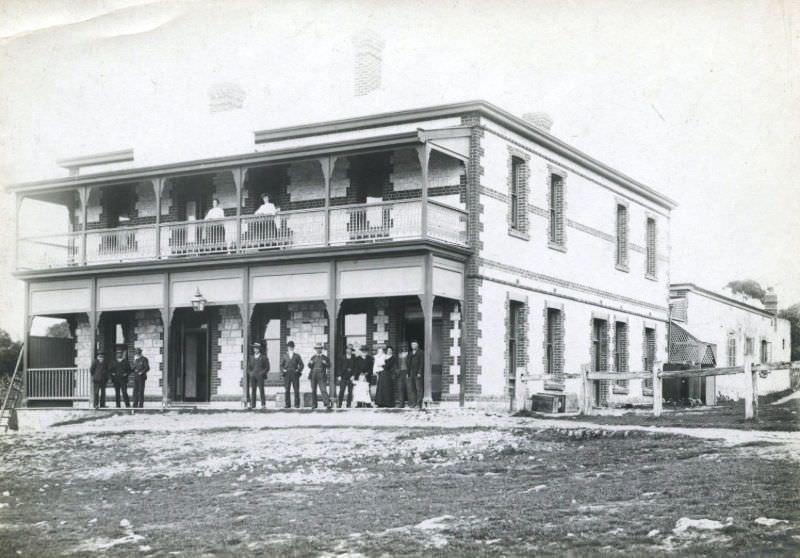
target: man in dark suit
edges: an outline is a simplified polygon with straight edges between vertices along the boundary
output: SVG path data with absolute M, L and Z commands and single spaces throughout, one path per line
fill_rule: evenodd
M 265 354 L 261 354 L 261 347 L 259 343 L 252 344 L 253 353 L 248 362 L 247 375 L 250 381 L 250 387 L 251 391 L 250 400 L 250 409 L 255 408 L 256 398 L 256 388 L 258 388 L 261 402 L 261 408 L 265 409 L 265 393 L 264 386 L 265 380 L 270 369 L 269 361 Z
M 330 368 L 330 362 L 327 355 L 322 354 L 323 345 L 320 343 L 315 343 L 315 353 L 310 359 L 308 363 L 312 394 L 312 408 L 317 409 L 317 389 L 321 392 L 324 404 L 327 409 L 332 408 L 332 402 L 328 393 L 328 372 Z
M 133 367 L 134 381 L 133 406 L 135 408 L 142 408 L 144 399 L 144 390 L 147 374 L 150 368 L 148 359 L 142 355 L 142 348 L 136 348 Z
M 106 363 L 104 354 L 100 352 L 97 355 L 91 366 L 90 371 L 93 387 L 93 405 L 95 409 L 102 407 L 106 407 L 105 394 L 105 390 L 109 375 L 108 367 Z
M 411 350 L 408 355 L 408 361 L 409 375 L 413 383 L 414 390 L 413 394 L 416 398 L 414 404 L 421 409 L 423 405 L 424 389 L 424 353 L 420 350 L 418 341 L 414 340 L 411 343 Z
M 353 396 L 353 381 L 355 373 L 356 359 L 353 353 L 353 347 L 350 343 L 346 349 L 346 354 L 342 357 L 340 365 L 336 368 L 336 376 L 339 381 L 338 402 L 338 407 L 341 408 L 343 403 L 345 392 L 347 393 L 347 398 L 346 407 L 351 407 Z
M 294 352 L 295 345 L 293 341 L 287 342 L 287 353 L 283 356 L 280 367 L 285 389 L 285 408 L 291 408 L 291 399 L 290 395 L 292 386 L 294 389 L 294 407 L 300 408 L 299 387 L 299 380 L 301 376 L 304 364 L 300 356 Z
M 126 407 L 130 407 L 130 402 L 128 394 L 128 381 L 131 371 L 131 369 L 124 351 L 119 351 L 116 355 L 116 360 L 111 369 L 111 377 L 115 392 L 116 407 L 121 408 L 120 394 L 122 397 Z

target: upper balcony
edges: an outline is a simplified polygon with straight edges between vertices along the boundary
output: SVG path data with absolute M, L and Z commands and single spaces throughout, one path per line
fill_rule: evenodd
M 279 251 L 387 244 L 403 241 L 425 240 L 466 249 L 465 160 L 420 145 L 342 155 L 334 155 L 181 174 L 142 177 L 104 183 L 92 182 L 50 190 L 18 193 L 17 230 L 17 271 L 23 273 L 104 265 L 186 260 L 192 258 L 221 258 Z

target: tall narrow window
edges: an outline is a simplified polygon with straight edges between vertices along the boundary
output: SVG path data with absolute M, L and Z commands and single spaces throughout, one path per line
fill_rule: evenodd
M 628 208 L 624 205 L 618 203 L 616 211 L 616 230 L 617 234 L 616 251 L 616 266 L 626 268 L 628 260 Z
M 644 333 L 644 371 L 652 371 L 655 360 L 656 352 L 656 333 L 654 328 L 645 328 Z M 645 380 L 645 386 L 652 389 L 653 385 L 653 380 L 650 378 Z
M 518 301 L 509 301 L 508 328 L 507 336 L 508 338 L 508 368 L 507 387 L 508 393 L 512 407 L 513 407 L 516 395 L 516 374 L 517 368 L 525 365 L 524 354 L 525 347 L 524 338 L 524 304 Z
M 646 225 L 646 275 L 650 277 L 656 277 L 656 221 L 652 218 L 647 218 Z
M 264 346 L 266 351 L 266 355 L 274 369 L 278 368 L 276 365 L 280 363 L 281 351 L 281 323 L 280 319 L 270 319 L 265 327 L 264 340 Z
M 526 201 L 525 188 L 526 174 L 525 161 L 518 157 L 512 157 L 511 165 L 510 204 L 509 210 L 510 212 L 510 225 L 511 229 L 521 232 L 525 232 L 525 221 Z
M 546 349 L 545 353 L 546 361 L 546 373 L 558 378 L 563 374 L 563 357 L 562 353 L 563 341 L 563 325 L 561 311 L 553 308 L 547 308 L 547 315 L 546 338 Z
M 608 321 L 601 319 L 593 319 L 592 324 L 592 366 L 594 371 L 603 371 L 607 370 L 608 364 Z M 607 401 L 609 389 L 609 381 L 605 380 L 595 382 L 595 400 L 597 404 L 604 405 Z
M 550 179 L 550 222 L 549 239 L 552 244 L 559 246 L 564 246 L 564 188 L 563 177 L 556 174 L 551 174 Z
M 628 334 L 627 323 L 623 322 L 615 322 L 614 353 L 614 361 L 615 371 L 621 373 L 628 372 Z M 628 380 L 620 380 L 615 383 L 620 386 L 628 386 Z
M 761 341 L 760 354 L 760 362 L 765 365 L 768 361 L 768 343 L 765 339 Z
M 728 366 L 732 367 L 736 366 L 736 342 L 735 338 L 731 336 L 727 341 L 727 354 Z

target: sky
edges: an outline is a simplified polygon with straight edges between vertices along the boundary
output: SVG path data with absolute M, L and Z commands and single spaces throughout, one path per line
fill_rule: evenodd
M 463 100 L 485 99 L 515 114 L 543 110 L 554 118 L 554 135 L 679 202 L 671 223 L 671 281 L 695 283 L 719 291 L 729 280 L 751 278 L 775 288 L 781 308 L 800 300 L 800 1 L 502 1 L 287 1 L 5 0 L 0 3 L 0 184 L 67 175 L 56 159 L 133 147 L 137 166 L 254 151 L 252 131 Z M 22 326 L 22 286 L 13 277 L 14 198 L 0 193 L 0 326 L 18 337 Z M 362 98 L 352 95 L 353 40 L 368 29 L 384 39 L 382 89 Z M 236 83 L 246 94 L 242 110 L 214 113 L 208 111 L 208 89 L 217 83 Z

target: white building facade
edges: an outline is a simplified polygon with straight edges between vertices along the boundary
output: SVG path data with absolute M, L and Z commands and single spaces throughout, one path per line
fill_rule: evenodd
M 746 358 L 750 358 L 756 363 L 785 362 L 790 360 L 791 342 L 789 320 L 777 318 L 777 302 L 772 294 L 767 295 L 774 300 L 766 306 L 757 301 L 718 293 L 691 283 L 679 283 L 670 286 L 671 320 L 698 340 L 710 346 L 714 356 L 714 367 L 742 366 Z M 743 398 L 744 393 L 742 374 L 706 378 L 706 404 L 713 404 L 719 400 Z M 790 388 L 790 374 L 788 369 L 775 371 L 758 379 L 758 387 L 761 394 L 784 390 Z M 671 347 L 672 360 L 676 360 L 676 344 L 681 342 L 676 338 Z

